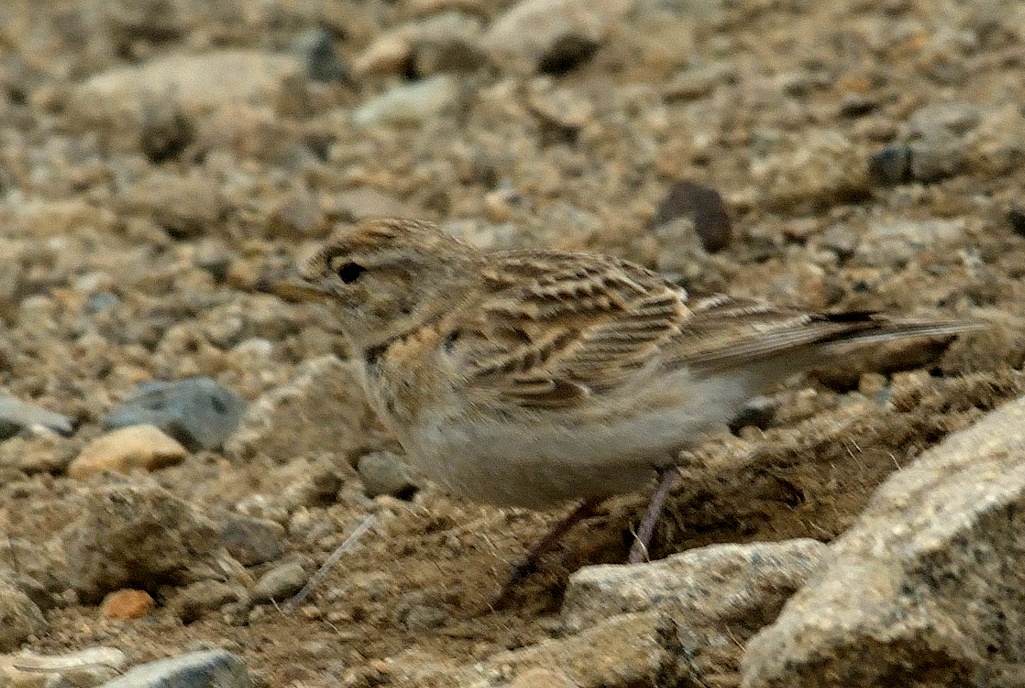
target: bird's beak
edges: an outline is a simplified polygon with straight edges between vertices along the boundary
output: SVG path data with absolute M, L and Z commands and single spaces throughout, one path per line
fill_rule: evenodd
M 298 275 L 293 275 L 271 277 L 261 280 L 259 290 L 276 295 L 284 300 L 295 303 L 324 303 L 330 296 L 328 292 Z

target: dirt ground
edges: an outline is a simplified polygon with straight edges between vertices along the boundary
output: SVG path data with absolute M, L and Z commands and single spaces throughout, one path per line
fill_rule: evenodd
M 993 327 L 949 342 L 887 350 L 789 381 L 768 399 L 772 417 L 714 438 L 684 457 L 685 476 L 655 537 L 655 557 L 709 544 L 809 537 L 828 542 L 852 523 L 878 484 L 927 448 L 1025 389 L 1020 369 L 1025 358 L 1025 214 L 1018 210 L 1025 171 L 1025 14 L 1020 3 L 727 1 L 645 3 L 609 27 L 589 56 L 546 75 L 519 76 L 473 56 L 449 71 L 417 53 L 367 69 L 367 50 L 399 27 L 423 25 L 447 10 L 486 28 L 514 4 L 507 2 L 223 2 L 82 2 L 4 3 L 0 22 L 0 388 L 75 419 L 76 434 L 56 441 L 16 438 L 0 444 L 0 526 L 13 564 L 36 573 L 53 596 L 46 632 L 23 647 L 44 654 L 102 645 L 119 647 L 136 663 L 215 645 L 238 653 L 265 686 L 402 685 L 404 667 L 459 667 L 560 634 L 559 609 L 568 575 L 585 564 L 623 562 L 646 495 L 618 497 L 576 529 L 500 611 L 488 606 L 509 568 L 560 513 L 501 510 L 452 498 L 429 486 L 409 500 L 364 497 L 352 454 L 296 456 L 290 464 L 203 451 L 159 472 L 70 479 L 63 469 L 87 441 L 102 434 L 101 418 L 143 380 L 209 375 L 251 400 L 290 381 L 304 360 L 345 350 L 323 312 L 257 292 L 257 280 L 309 253 L 334 225 L 378 210 L 433 219 L 483 245 L 571 247 L 620 254 L 673 274 L 688 285 L 825 309 L 871 309 L 990 320 Z M 189 624 L 175 612 L 175 586 L 154 585 L 155 611 L 142 619 L 112 622 L 69 590 L 58 534 L 80 516 L 84 495 L 108 485 L 154 482 L 212 517 L 244 510 L 282 523 L 285 556 L 313 570 L 372 511 L 379 522 L 334 568 L 302 608 L 289 614 L 273 606 L 211 611 Z M 288 81 L 274 96 L 229 103 L 202 114 L 145 102 L 146 118 L 131 109 L 131 97 L 112 91 L 119 117 L 82 106 L 94 75 L 149 63 L 171 53 L 202 54 L 233 48 L 288 54 L 298 37 L 320 26 L 350 78 L 322 83 Z M 722 252 L 705 254 L 685 226 L 651 227 L 660 201 L 678 179 L 694 179 L 721 192 L 733 218 L 733 239 Z M 458 92 L 448 105 L 415 122 L 356 123 L 351 115 L 385 93 L 440 74 L 452 76 Z M 327 502 L 277 508 L 276 497 L 326 465 L 343 483 Z M 868 162 L 888 145 L 912 162 L 888 178 Z M 255 579 L 281 561 L 251 567 Z

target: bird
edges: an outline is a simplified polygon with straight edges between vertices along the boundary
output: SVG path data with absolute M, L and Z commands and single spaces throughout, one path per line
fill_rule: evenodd
M 637 263 L 611 255 L 544 249 L 485 251 L 451 236 L 433 222 L 412 219 L 378 217 L 339 230 L 292 277 L 277 281 L 272 290 L 288 300 L 326 303 L 359 368 L 360 381 L 373 408 L 394 434 L 413 466 L 451 493 L 491 505 L 547 509 L 576 500 L 580 505 L 541 542 L 509 579 L 518 579 L 570 527 L 610 496 L 642 490 L 658 478 L 657 488 L 637 532 L 629 561 L 642 562 L 657 518 L 676 474 L 677 455 L 735 417 L 748 400 L 800 371 L 835 361 L 857 348 L 903 338 L 947 336 L 978 329 L 979 323 L 960 319 L 904 319 L 866 311 L 823 313 L 684 287 Z

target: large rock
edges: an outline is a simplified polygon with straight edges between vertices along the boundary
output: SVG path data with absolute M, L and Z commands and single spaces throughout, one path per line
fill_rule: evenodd
M 1005 405 L 970 428 L 953 435 L 888 480 L 876 494 L 856 525 L 832 545 L 832 562 L 788 602 L 777 621 L 750 640 L 743 662 L 743 684 L 746 688 L 803 687 L 1021 685 L 1020 667 L 1025 664 L 1025 523 L 1025 397 Z
M 164 584 L 184 584 L 218 575 L 231 558 L 223 550 L 215 525 L 185 502 L 157 486 L 120 486 L 97 491 L 89 496 L 82 509 L 84 515 L 63 534 L 71 584 L 86 601 L 97 602 L 107 593 L 125 587 L 153 590 Z
M 135 667 L 118 679 L 104 684 L 105 688 L 249 688 L 253 682 L 245 665 L 239 657 L 224 650 L 212 650 L 196 652 L 152 662 Z

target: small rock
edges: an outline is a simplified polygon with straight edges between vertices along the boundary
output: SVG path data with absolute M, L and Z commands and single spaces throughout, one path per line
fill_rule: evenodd
M 223 574 L 220 558 L 228 555 L 220 549 L 220 542 L 214 525 L 185 502 L 156 486 L 119 486 L 90 493 L 81 508 L 83 515 L 63 533 L 63 540 L 71 584 L 87 602 L 96 602 L 109 592 L 126 587 L 154 590 L 162 584 L 182 584 Z
M 771 209 L 792 209 L 799 207 L 821 208 L 864 198 L 871 193 L 871 179 L 863 159 L 862 148 L 835 130 L 817 130 L 802 136 L 801 147 L 755 159 L 751 164 L 751 177 L 764 192 L 763 205 Z
M 67 437 L 75 431 L 71 419 L 62 415 L 42 408 L 34 404 L 22 401 L 14 397 L 4 395 L 0 395 L 0 442 L 10 438 L 23 429 L 38 426 L 45 427 Z
M 217 449 L 239 425 L 245 410 L 245 402 L 240 396 L 207 377 L 195 377 L 173 382 L 148 382 L 140 385 L 138 391 L 109 414 L 104 420 L 105 427 L 114 428 L 147 424 L 156 426 L 192 451 Z
M 1022 665 L 1025 642 L 1025 590 L 1021 573 L 1025 568 L 1025 521 L 1025 399 L 1018 399 L 989 414 L 971 428 L 955 433 L 892 476 L 878 490 L 856 524 L 831 545 L 830 563 L 789 600 L 777 620 L 749 641 L 743 661 L 743 685 L 747 688 L 907 685 L 914 686 L 1017 685 L 1000 680 L 1002 669 Z
M 399 615 L 399 621 L 405 628 L 415 632 L 439 628 L 449 621 L 451 614 L 444 609 L 431 605 L 415 605 L 403 610 Z
M 34 426 L 34 430 L 16 436 L 0 443 L 0 466 L 7 466 L 31 475 L 41 473 L 57 474 L 65 470 L 74 457 L 74 448 L 63 437 L 40 426 Z
M 774 618 L 783 604 L 809 576 L 823 566 L 828 550 L 826 545 L 810 538 L 772 543 L 757 543 L 741 545 L 714 545 L 695 549 L 642 565 L 607 565 L 586 567 L 571 575 L 562 614 L 568 627 L 574 629 L 588 628 L 618 614 L 646 611 L 653 608 L 671 611 L 677 623 L 707 630 L 727 624 L 715 633 L 731 630 L 743 639 L 758 630 L 763 622 Z
M 215 227 L 224 210 L 224 203 L 219 193 L 216 181 L 196 172 L 183 174 L 154 169 L 135 182 L 119 190 L 115 197 L 115 205 L 122 213 L 143 215 L 151 219 L 171 237 L 177 239 L 194 239 L 205 234 Z
M 323 28 L 318 27 L 310 30 L 301 35 L 293 44 L 293 50 L 303 61 L 307 75 L 311 81 L 323 83 L 335 82 L 346 82 L 349 78 L 348 72 L 337 55 L 331 34 Z
M 151 425 L 136 425 L 113 431 L 97 438 L 85 446 L 77 457 L 68 465 L 68 475 L 73 478 L 80 479 L 106 471 L 128 473 L 135 469 L 153 471 L 179 463 L 188 456 L 188 451 L 179 443 Z
M 15 650 L 32 635 L 40 636 L 47 630 L 47 621 L 40 610 L 27 595 L 8 581 L 0 578 L 0 652 L 9 652 Z
M 284 528 L 279 524 L 268 520 L 243 517 L 230 517 L 220 529 L 221 539 L 229 553 L 244 566 L 251 566 L 276 560 L 282 557 L 284 553 L 281 542 L 281 537 L 284 533 Z
M 356 465 L 356 469 L 364 485 L 364 493 L 371 498 L 381 495 L 387 495 L 407 500 L 411 498 L 418 488 L 413 472 L 400 458 L 391 452 L 381 451 L 366 454 L 360 457 Z
M 238 430 L 225 444 L 225 452 L 236 459 L 247 460 L 257 455 L 264 455 L 279 463 L 285 463 L 297 457 L 325 452 L 345 456 L 368 443 L 367 429 L 374 423 L 374 415 L 367 405 L 353 365 L 334 356 L 328 356 L 309 361 L 301 367 L 294 380 L 265 394 L 250 406 Z
M 205 580 L 196 582 L 187 586 L 174 598 L 169 606 L 173 609 L 184 624 L 189 624 L 198 620 L 207 613 L 217 610 L 228 604 L 238 602 L 245 594 L 237 587 L 220 581 L 212 580 Z
M 708 66 L 693 67 L 680 71 L 663 89 L 663 94 L 667 100 L 692 100 L 701 98 L 710 94 L 719 86 L 730 82 L 736 79 L 736 69 L 732 65 L 724 64 L 717 64 Z
M 92 688 L 117 678 L 127 663 L 127 657 L 120 649 L 105 647 L 95 647 L 67 654 L 46 656 L 31 654 L 8 655 L 0 657 L 0 685 L 12 688 L 46 688 L 52 686 L 73 686 L 77 688 Z
M 910 144 L 898 143 L 886 147 L 871 156 L 869 162 L 869 174 L 874 183 L 879 186 L 889 186 L 916 181 L 924 183 L 934 182 L 954 175 L 960 172 L 964 165 L 964 155 L 963 146 L 960 142 L 950 139 L 933 138 Z
M 605 40 L 610 30 L 634 8 L 636 0 L 521 0 L 493 22 L 482 39 L 482 44 L 490 59 L 507 72 L 526 74 L 542 71 L 548 73 L 561 73 L 572 67 L 593 53 Z
M 949 219 L 874 221 L 870 223 L 856 250 L 856 254 L 864 264 L 888 266 L 905 264 L 923 251 L 940 249 L 944 247 L 956 245 L 963 241 L 967 231 L 966 221 L 962 218 Z
M 141 618 L 150 614 L 154 609 L 156 604 L 153 598 L 145 591 L 130 589 L 122 589 L 106 595 L 100 606 L 100 613 L 103 618 L 115 620 L 125 620 Z
M 716 252 L 727 247 L 732 235 L 732 222 L 722 197 L 716 190 L 689 180 L 683 180 L 673 184 L 657 209 L 654 224 L 661 225 L 672 221 L 680 217 L 692 217 L 695 231 L 700 239 L 704 250 L 711 252 Z
M 145 664 L 134 667 L 120 678 L 105 684 L 102 688 L 251 688 L 253 682 L 242 660 L 232 653 L 222 650 L 213 650 L 192 653 Z
M 440 74 L 414 83 L 393 86 L 390 90 L 364 104 L 353 113 L 353 120 L 358 125 L 367 127 L 388 126 L 416 126 L 437 118 L 456 105 L 459 95 L 459 86 L 455 78 L 449 75 Z
M 309 577 L 302 565 L 295 562 L 291 562 L 275 567 L 262 576 L 258 581 L 252 591 L 252 597 L 255 602 L 266 602 L 270 601 L 283 602 L 296 593 L 305 585 Z
M 962 137 L 978 126 L 982 119 L 982 112 L 978 106 L 970 103 L 960 102 L 950 102 L 926 106 L 918 110 L 909 117 L 906 126 L 908 137 L 926 139 L 951 136 Z

